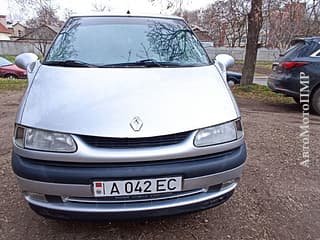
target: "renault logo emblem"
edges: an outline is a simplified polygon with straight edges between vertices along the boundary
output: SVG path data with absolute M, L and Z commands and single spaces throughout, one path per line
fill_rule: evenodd
M 131 128 L 135 131 L 140 131 L 143 125 L 143 123 L 141 119 L 139 119 L 141 118 L 137 116 L 135 117 L 134 117 L 132 121 L 130 123 Z

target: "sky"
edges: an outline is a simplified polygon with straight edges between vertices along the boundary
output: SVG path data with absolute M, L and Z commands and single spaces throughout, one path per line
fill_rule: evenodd
M 142 13 L 147 14 L 156 14 L 165 13 L 160 11 L 160 7 L 153 6 L 148 0 L 55 0 L 55 1 L 59 7 L 58 12 L 59 17 L 63 19 L 65 10 L 65 8 L 71 9 L 74 13 L 79 15 L 82 14 L 89 14 L 93 12 L 93 3 L 95 2 L 99 3 L 100 2 L 110 2 L 111 9 L 111 13 L 125 13 L 129 7 L 131 13 L 142 14 Z M 211 0 L 187 0 L 184 6 L 185 9 L 190 10 L 198 9 L 204 7 L 211 2 L 214 2 Z M 14 6 L 8 7 L 9 0 L 0 0 L 0 15 L 9 15 L 10 8 L 14 10 Z M 159 1 L 165 2 L 165 0 L 161 0 Z

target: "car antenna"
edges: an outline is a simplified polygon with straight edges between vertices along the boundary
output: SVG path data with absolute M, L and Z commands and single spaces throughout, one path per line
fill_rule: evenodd
M 126 14 L 127 12 L 127 14 L 131 14 L 130 11 L 131 10 L 127 10 Z

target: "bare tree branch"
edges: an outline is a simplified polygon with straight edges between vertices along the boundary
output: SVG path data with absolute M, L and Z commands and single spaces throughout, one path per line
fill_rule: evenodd
M 111 9 L 111 4 L 110 0 L 99 1 L 95 0 L 96 1 L 92 4 L 93 10 L 93 11 L 98 12 L 109 12 L 113 9 Z

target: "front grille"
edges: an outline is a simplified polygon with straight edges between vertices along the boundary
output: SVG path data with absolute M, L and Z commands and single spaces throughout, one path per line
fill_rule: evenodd
M 185 132 L 168 135 L 159 136 L 142 138 L 114 138 L 106 137 L 84 136 L 78 136 L 87 144 L 95 147 L 102 148 L 115 148 L 120 149 L 133 148 L 156 147 L 177 144 L 184 141 L 191 133 L 191 131 L 187 131 L 189 132 Z

